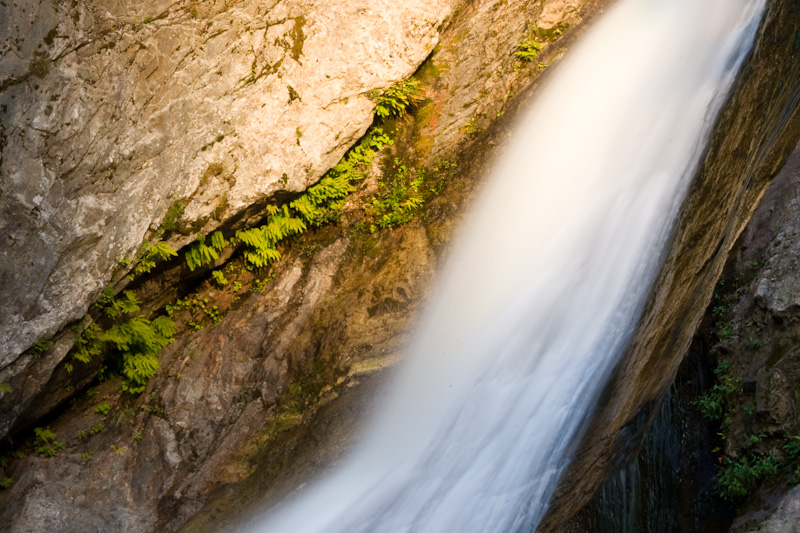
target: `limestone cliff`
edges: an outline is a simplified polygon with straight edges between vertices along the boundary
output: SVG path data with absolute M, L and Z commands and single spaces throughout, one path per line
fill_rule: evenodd
M 166 238 L 176 249 L 276 194 L 302 191 L 333 166 L 372 123 L 374 104 L 366 94 L 412 74 L 438 42 L 438 30 L 455 5 L 455 0 L 399 2 L 340 2 L 281 0 L 235 2 L 153 1 L 86 2 L 76 5 L 47 0 L 0 4 L 0 180 L 3 241 L 0 256 L 0 371 L 15 361 L 22 351 L 82 316 L 109 281 L 119 261 L 132 258 L 145 238 Z

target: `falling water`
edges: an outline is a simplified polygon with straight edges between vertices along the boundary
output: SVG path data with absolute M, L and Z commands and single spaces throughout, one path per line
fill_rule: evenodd
M 578 436 L 581 424 L 630 339 L 658 269 L 673 224 L 715 118 L 754 39 L 765 0 L 622 0 L 600 20 L 571 52 L 523 118 L 457 242 L 388 397 L 346 464 L 255 529 L 260 532 L 495 532 L 534 531 L 567 461 L 564 449 Z

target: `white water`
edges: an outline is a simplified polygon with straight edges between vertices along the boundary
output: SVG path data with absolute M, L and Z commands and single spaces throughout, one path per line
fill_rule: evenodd
M 631 336 L 655 276 L 674 221 L 716 115 L 753 40 L 764 0 L 622 0 L 596 24 L 564 61 L 518 126 L 511 146 L 498 165 L 457 243 L 387 400 L 346 464 L 255 529 L 260 532 L 294 533 L 417 532 L 533 532 L 568 461 L 564 455 Z

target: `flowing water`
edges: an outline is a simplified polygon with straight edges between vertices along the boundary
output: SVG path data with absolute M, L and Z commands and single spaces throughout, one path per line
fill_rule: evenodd
M 387 398 L 346 463 L 335 474 L 313 486 L 254 529 L 259 532 L 533 532 L 546 510 L 548 501 L 567 464 L 566 448 L 579 435 L 581 424 L 630 339 L 661 262 L 671 229 L 715 118 L 754 39 L 764 0 L 622 0 L 604 16 L 568 55 L 517 126 L 511 144 L 496 168 L 458 240 Z

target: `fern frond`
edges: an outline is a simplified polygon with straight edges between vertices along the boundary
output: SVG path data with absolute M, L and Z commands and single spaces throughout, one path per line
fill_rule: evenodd
M 132 354 L 125 358 L 122 373 L 132 382 L 140 386 L 133 388 L 128 385 L 128 391 L 133 393 L 142 392 L 147 381 L 151 378 L 156 375 L 159 367 L 158 359 L 155 354 L 147 353 L 140 353 L 136 354 Z
M 91 324 L 82 332 L 76 336 L 72 358 L 83 363 L 89 363 L 94 357 L 99 356 L 102 352 L 104 344 L 103 333 L 101 329 L 95 324 Z
M 218 252 L 215 248 L 208 246 L 203 242 L 199 242 L 188 250 L 185 257 L 190 270 L 192 271 L 201 266 L 211 263 L 219 258 Z
M 228 244 L 223 235 L 220 231 L 215 231 L 211 236 L 211 246 L 216 250 L 220 252 L 225 248 Z
M 140 311 L 139 302 L 132 291 L 124 291 L 122 297 L 114 297 L 112 288 L 107 288 L 103 293 L 100 299 L 96 304 L 107 317 L 112 318 L 117 318 L 125 314 L 136 312 Z
M 173 336 L 176 330 L 176 326 L 174 322 L 167 317 L 162 315 L 152 320 L 150 324 L 155 331 L 165 338 L 169 339 Z
M 244 254 L 246 260 L 255 267 L 262 268 L 280 259 L 281 255 L 279 251 L 269 248 L 254 248 L 256 249 L 246 251 Z
M 167 260 L 173 257 L 177 257 L 177 253 L 174 249 L 164 242 L 158 242 L 149 249 L 146 257 L 159 260 Z

